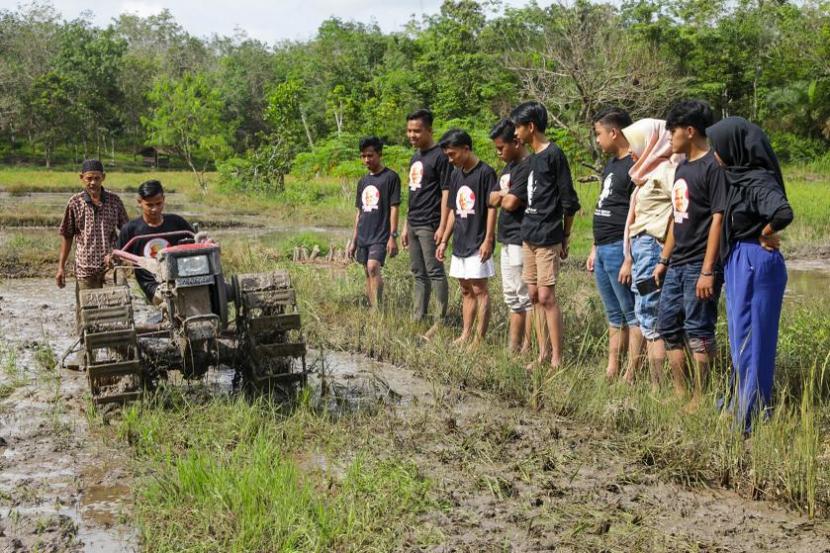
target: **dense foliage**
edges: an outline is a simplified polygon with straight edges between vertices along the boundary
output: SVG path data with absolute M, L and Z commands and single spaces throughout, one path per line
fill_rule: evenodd
M 90 154 L 116 161 L 116 152 L 133 152 L 143 145 L 166 146 L 197 173 L 217 162 L 229 178 L 263 190 L 280 188 L 292 163 L 303 174 L 327 173 L 349 177 L 356 169 L 349 150 L 359 134 L 374 133 L 405 149 L 404 113 L 421 106 L 431 106 L 442 129 L 452 120 L 476 131 L 478 137 L 520 100 L 537 97 L 548 105 L 554 125 L 552 132 L 571 154 L 589 160 L 597 155 L 590 136 L 590 118 L 607 103 L 623 104 L 636 115 L 662 115 L 670 104 L 681 97 L 705 98 L 723 115 L 743 115 L 765 126 L 784 160 L 803 160 L 823 156 L 830 141 L 830 3 L 819 0 L 629 0 L 607 4 L 582 0 L 543 7 L 504 8 L 472 0 L 445 0 L 439 13 L 415 19 L 398 32 L 384 33 L 374 24 L 326 19 L 311 40 L 270 45 L 244 36 L 199 38 L 187 33 L 167 11 L 148 17 L 124 14 L 102 30 L 83 20 L 66 21 L 48 4 L 36 3 L 0 12 L 0 150 L 8 161 L 73 161 Z

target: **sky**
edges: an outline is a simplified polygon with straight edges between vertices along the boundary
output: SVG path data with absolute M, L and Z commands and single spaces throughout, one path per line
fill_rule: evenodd
M 437 13 L 442 0 L 178 0 L 51 0 L 51 4 L 66 19 L 76 19 L 83 10 L 92 11 L 95 25 L 104 26 L 121 13 L 128 12 L 144 16 L 155 14 L 165 8 L 169 9 L 177 21 L 191 34 L 202 37 L 214 34 L 230 36 L 239 28 L 249 36 L 272 44 L 284 39 L 307 39 L 312 37 L 322 21 L 332 16 L 368 23 L 374 21 L 385 31 L 399 30 L 409 19 L 412 14 Z M 0 0 L 0 8 L 14 10 L 21 2 L 17 0 Z M 503 0 L 504 5 L 519 6 L 526 4 L 528 0 Z M 541 5 L 548 5 L 552 1 L 537 1 Z

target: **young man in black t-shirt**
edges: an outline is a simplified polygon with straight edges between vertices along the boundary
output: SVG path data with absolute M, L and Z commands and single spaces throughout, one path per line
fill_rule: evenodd
M 450 237 L 454 235 L 450 277 L 458 278 L 461 287 L 463 327 L 462 334 L 454 343 L 464 343 L 472 337 L 474 319 L 478 321 L 474 338 L 474 346 L 482 342 L 485 336 L 489 322 L 490 310 L 488 279 L 496 275 L 492 257 L 495 239 L 496 209 L 488 205 L 488 198 L 498 187 L 495 171 L 472 152 L 472 140 L 469 134 L 459 129 L 451 129 L 441 138 L 440 145 L 455 168 L 451 175 L 448 201 L 449 215 L 445 232 L 436 252 L 438 259 L 443 262 Z
M 593 245 L 586 263 L 587 270 L 594 273 L 597 285 L 605 310 L 609 327 L 609 349 L 607 375 L 611 379 L 617 376 L 620 366 L 620 357 L 628 348 L 628 362 L 623 378 L 629 383 L 633 382 L 635 370 L 639 364 L 643 345 L 643 339 L 635 311 L 635 298 L 630 286 L 619 278 L 621 268 L 625 259 L 624 234 L 634 185 L 629 175 L 629 171 L 634 163 L 629 150 L 629 144 L 621 129 L 633 124 L 629 113 L 619 108 L 613 107 L 602 110 L 594 118 L 594 129 L 597 143 L 603 152 L 611 156 L 602 174 L 602 189 L 593 215 Z
M 435 253 L 444 233 L 448 214 L 447 201 L 449 177 L 452 168 L 443 151 L 434 141 L 432 131 L 433 116 L 429 110 L 421 109 L 407 115 L 407 137 L 416 151 L 410 162 L 409 181 L 408 213 L 402 236 L 402 244 L 409 249 L 411 268 L 415 281 L 413 290 L 414 300 L 413 319 L 422 320 L 427 314 L 431 292 L 434 290 L 438 306 L 436 325 L 445 319 L 448 299 L 448 285 L 443 263 L 438 260 Z M 431 335 L 437 327 L 433 326 L 427 336 Z
M 717 318 L 717 306 L 723 281 L 722 270 L 718 261 L 722 219 L 726 204 L 727 185 L 724 170 L 718 163 L 707 142 L 706 129 L 713 121 L 712 111 L 708 104 L 698 101 L 685 101 L 674 105 L 667 118 L 666 125 L 671 134 L 672 150 L 675 154 L 685 154 L 685 159 L 676 170 L 672 191 L 673 217 L 661 260 L 654 272 L 656 281 L 663 280 L 658 320 L 658 329 L 665 342 L 677 394 L 686 394 L 686 346 L 691 350 L 694 361 L 693 381 L 694 395 L 688 407 L 692 411 L 699 405 L 715 350 L 715 329 Z
M 398 253 L 397 238 L 398 212 L 400 201 L 400 180 L 398 174 L 384 166 L 382 159 L 383 145 L 379 138 L 372 136 L 360 140 L 359 145 L 360 156 L 369 173 L 360 179 L 357 186 L 355 203 L 356 213 L 352 243 L 349 254 L 364 266 L 367 294 L 371 307 L 376 307 L 382 303 L 383 282 L 381 270 L 387 255 L 393 257 Z
M 491 130 L 490 135 L 499 157 L 506 165 L 499 175 L 499 188 L 490 194 L 490 207 L 499 207 L 497 239 L 501 246 L 501 256 L 500 260 L 502 287 L 504 299 L 510 311 L 508 348 L 512 352 L 527 353 L 530 348 L 531 317 L 527 316 L 532 307 L 527 285 L 522 279 L 523 260 L 521 227 L 525 206 L 518 197 L 525 193 L 529 171 L 529 155 L 524 144 L 515 137 L 515 125 L 508 119 L 503 119 Z
M 548 117 L 546 108 L 538 102 L 530 101 L 521 104 L 513 110 L 510 117 L 516 127 L 516 137 L 531 147 L 530 170 L 525 194 L 520 198 L 527 205 L 522 223 L 523 255 L 523 279 L 527 284 L 534 307 L 544 314 L 550 336 L 545 336 L 544 327 L 537 319 L 536 328 L 540 351 L 537 363 L 542 364 L 549 358 L 552 368 L 558 368 L 562 362 L 563 326 L 562 316 L 555 292 L 555 286 L 561 260 L 568 257 L 568 241 L 575 213 L 580 209 L 579 200 L 573 186 L 569 165 L 562 150 L 548 140 L 544 133 L 547 127 Z
M 131 221 L 122 228 L 118 240 L 118 248 L 123 249 L 132 238 L 139 236 L 184 231 L 194 232 L 193 227 L 184 219 L 176 214 L 163 214 L 165 199 L 164 192 L 161 182 L 157 180 L 147 180 L 138 187 L 138 202 L 142 216 Z M 155 258 L 158 253 L 166 247 L 176 245 L 182 240 L 190 237 L 187 233 L 176 235 L 135 240 L 127 251 L 135 255 Z M 147 300 L 158 305 L 162 301 L 156 294 L 158 284 L 152 274 L 142 269 L 135 269 L 134 273 L 137 281 Z

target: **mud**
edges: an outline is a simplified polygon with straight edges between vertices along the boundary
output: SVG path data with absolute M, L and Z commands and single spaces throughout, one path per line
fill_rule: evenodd
M 667 481 L 656 468 L 631 455 L 631 447 L 621 447 L 616 437 L 549 414 L 506 405 L 497 398 L 433 385 L 406 369 L 341 352 L 311 350 L 308 357 L 313 404 L 340 417 L 361 411 L 379 412 L 373 432 L 389 437 L 389 449 L 413 461 L 432 484 L 436 503 L 404 539 L 404 550 L 420 550 L 424 534 L 439 545 L 426 550 L 437 552 L 462 551 L 776 551 L 813 552 L 830 551 L 830 526 L 767 503 L 755 501 L 727 490 L 691 489 Z M 48 350 L 58 356 L 73 340 L 73 294 L 70 288 L 58 291 L 49 279 L 23 279 L 0 282 L 0 341 L 4 348 L 0 369 L 0 437 L 0 551 L 129 551 L 141 548 L 131 520 L 131 471 L 123 448 L 94 435 L 87 417 L 86 381 L 82 373 L 50 369 Z M 211 371 L 205 378 L 212 394 L 235 393 L 232 370 Z M 140 321 L 151 313 L 137 301 Z M 320 458 L 313 465 L 325 467 L 336 461 Z
M 427 550 L 435 553 L 456 552 L 618 551 L 623 552 L 780 552 L 811 553 L 830 552 L 830 526 L 767 503 L 752 500 L 730 491 L 701 488 L 691 489 L 667 482 L 656 468 L 630 456 L 630 447 L 619 447 L 618 438 L 549 414 L 507 407 L 496 398 L 444 393 L 436 405 L 396 411 L 384 419 L 391 443 L 402 444 L 423 475 L 432 482 L 439 503 L 406 538 L 408 547 L 414 550 L 424 534 L 437 536 L 438 545 Z
M 0 402 L 0 435 L 5 441 L 0 466 L 0 551 L 130 551 L 136 549 L 137 540 L 134 530 L 126 523 L 130 504 L 128 460 L 119 449 L 107 447 L 90 434 L 86 413 L 88 405 L 85 397 L 87 385 L 84 373 L 60 371 L 49 365 L 72 341 L 74 321 L 74 294 L 70 288 L 59 290 L 48 280 L 8 280 L 0 283 L 0 344 L 4 349 L 3 369 L 0 373 L 0 384 L 10 394 Z

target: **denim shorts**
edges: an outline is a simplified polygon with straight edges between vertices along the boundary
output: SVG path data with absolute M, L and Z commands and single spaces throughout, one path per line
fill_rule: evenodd
M 616 328 L 639 326 L 638 320 L 635 314 L 635 306 L 633 293 L 627 286 L 619 282 L 618 275 L 624 259 L 623 242 L 621 240 L 613 243 L 597 246 L 594 267 L 594 273 L 597 285 L 607 316 L 609 326 Z
M 631 290 L 634 295 L 635 307 L 635 312 L 643 336 L 650 341 L 660 338 L 660 334 L 657 329 L 657 325 L 660 297 L 660 290 L 641 295 L 636 287 L 637 282 L 651 278 L 662 253 L 662 245 L 656 238 L 644 233 L 631 238 L 631 252 L 633 260 Z
M 658 322 L 658 330 L 665 340 L 667 349 L 680 349 L 687 345 L 695 353 L 712 353 L 715 349 L 715 330 L 718 313 L 718 302 L 723 282 L 723 274 L 720 268 L 715 270 L 714 298 L 706 301 L 699 300 L 696 296 L 696 285 L 702 269 L 702 262 L 695 262 L 677 266 L 669 266 L 662 289 Z

